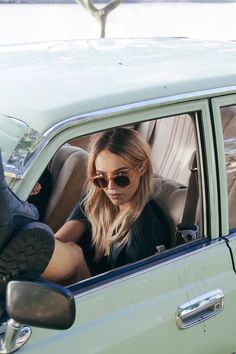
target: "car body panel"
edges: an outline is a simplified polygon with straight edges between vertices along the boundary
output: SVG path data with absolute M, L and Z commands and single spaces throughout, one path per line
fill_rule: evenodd
M 27 124 L 22 121 L 17 120 L 15 119 L 11 119 L 1 114 L 0 115 L 0 124 L 1 128 L 0 133 L 0 138 L 2 150 L 3 161 L 7 162 L 11 154 L 14 150 L 18 143 L 26 132 L 28 128 Z M 14 132 L 14 134 L 11 133 Z
M 27 199 L 34 185 L 60 146 L 75 138 L 117 126 L 130 125 L 147 120 L 163 118 L 188 112 L 194 114 L 201 182 L 202 202 L 203 238 L 141 261 L 69 286 L 76 300 L 76 319 L 72 328 L 63 332 L 34 328 L 30 339 L 20 352 L 25 353 L 84 353 L 123 354 L 144 353 L 219 354 L 236 352 L 236 338 L 234 334 L 236 301 L 236 276 L 235 272 L 236 254 L 236 233 L 228 228 L 227 182 L 224 164 L 224 149 L 219 105 L 236 103 L 236 44 L 171 38 L 163 39 L 64 41 L 14 46 L 1 46 L 0 51 L 0 79 L 4 89 L 0 94 L 0 124 L 5 126 L 0 133 L 6 170 L 8 162 L 29 127 L 44 136 L 43 144 L 37 147 L 30 161 L 10 182 L 10 187 L 21 199 Z M 223 309 L 204 321 L 200 315 L 198 323 L 186 329 L 178 329 L 176 322 L 176 311 L 182 305 L 219 289 L 224 293 Z
M 235 43 L 218 42 L 168 38 L 170 39 L 161 39 L 111 40 L 66 41 L 10 46 L 1 46 L 0 78 L 3 89 L 0 96 L 1 105 L 0 113 L 24 120 L 35 130 L 42 133 L 66 117 L 71 117 L 90 112 L 92 107 L 94 111 L 144 100 L 172 96 L 225 87 L 235 87 L 236 77 L 235 73 L 236 65 L 235 61 L 236 49 Z
M 189 354 L 189 350 L 194 354 L 206 353 L 213 354 L 231 353 L 236 347 L 236 339 L 234 335 L 234 325 L 235 313 L 230 305 L 234 302 L 236 290 L 235 274 L 224 241 L 219 242 L 179 257 L 119 280 L 109 283 L 109 280 L 88 291 L 79 289 L 80 294 L 76 295 L 76 285 L 73 290 L 75 294 L 77 317 L 74 326 L 69 330 L 63 333 L 42 330 L 34 328 L 32 337 L 25 347 L 21 349 L 21 353 L 31 353 L 38 354 L 43 352 L 70 353 L 76 351 L 83 353 L 110 353 L 117 354 L 144 353 L 147 349 L 150 354 L 158 351 L 165 353 L 180 352 L 184 354 Z M 225 303 L 222 311 L 215 316 L 190 328 L 182 330 L 177 328 L 176 324 L 175 313 L 178 306 L 200 295 L 204 296 L 209 291 L 219 287 L 223 291 L 225 298 Z M 214 267 L 208 262 L 212 257 L 220 261 L 214 263 Z M 227 323 L 227 330 L 221 330 L 225 323 Z

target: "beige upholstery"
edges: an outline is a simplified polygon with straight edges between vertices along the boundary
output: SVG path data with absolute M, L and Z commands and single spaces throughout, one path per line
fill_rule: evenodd
M 177 182 L 156 177 L 154 180 L 154 190 L 152 195 L 152 199 L 158 204 L 165 214 L 169 223 L 170 228 L 171 232 L 171 240 L 172 238 L 171 244 L 173 244 L 175 234 L 176 230 L 176 227 L 180 222 L 182 218 L 184 209 L 187 192 L 187 188 Z
M 75 205 L 80 199 L 83 192 L 84 184 L 86 180 L 86 169 L 87 153 L 81 148 L 66 144 L 59 149 L 54 156 L 49 167 L 52 178 L 52 184 L 53 188 L 47 208 L 44 220 L 55 232 L 62 226 Z
M 150 145 L 152 152 L 153 161 L 155 165 L 155 172 L 157 177 L 154 178 L 154 191 L 152 197 L 164 212 L 169 222 L 171 231 L 172 243 L 173 244 L 176 231 L 176 226 L 181 222 L 183 215 L 187 193 L 187 188 L 189 181 L 190 173 L 192 157 L 196 150 L 196 145 L 193 121 L 190 115 L 185 114 L 176 116 L 147 122 L 140 123 L 136 128 L 143 137 Z
M 221 108 L 222 122 L 224 136 L 225 150 L 226 165 L 227 173 L 228 189 L 229 207 L 229 225 L 230 229 L 236 228 L 236 106 L 227 107 Z
M 201 211 L 199 207 L 200 203 L 199 202 L 201 197 L 198 193 L 198 185 L 196 185 L 195 180 L 188 181 L 188 187 L 182 185 L 174 180 L 165 179 L 156 176 L 154 179 L 154 186 L 153 191 L 152 198 L 159 206 L 163 211 L 166 216 L 169 223 L 171 234 L 171 246 L 173 247 L 175 244 L 175 240 L 176 228 L 179 223 L 184 222 L 186 223 L 186 217 L 187 219 L 188 225 L 197 224 L 199 228 L 199 233 L 198 231 L 197 237 L 201 236 L 201 219 L 200 217 Z M 184 211 L 187 196 L 192 198 L 188 201 L 187 206 L 190 202 L 192 208 L 185 215 L 185 221 L 182 220 Z M 196 163 L 195 158 L 196 152 L 194 152 L 189 164 L 189 172 L 194 168 Z M 188 195 L 188 188 L 193 192 Z M 194 195 L 197 196 L 197 201 L 194 196 Z
M 155 172 L 166 179 L 174 180 L 186 186 L 187 186 L 190 173 L 188 166 L 191 157 L 196 148 L 193 121 L 189 114 L 184 114 L 182 115 L 146 122 L 140 123 L 136 128 L 148 143 L 150 144 L 152 152 L 155 168 Z
M 77 138 L 70 141 L 69 142 L 71 145 L 79 147 L 85 150 L 86 151 L 88 151 L 88 148 L 90 141 L 92 135 L 84 135 L 86 136 L 81 136 Z

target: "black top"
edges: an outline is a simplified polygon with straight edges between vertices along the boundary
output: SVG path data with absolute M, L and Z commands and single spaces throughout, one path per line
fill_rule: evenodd
M 124 245 L 117 248 L 114 244 L 111 249 L 109 257 L 103 257 L 97 264 L 93 261 L 95 253 L 95 249 L 92 245 L 92 240 L 91 225 L 85 213 L 83 203 L 78 203 L 66 221 L 73 220 L 79 220 L 84 221 L 87 225 L 86 231 L 79 242 L 79 244 L 83 249 L 86 261 L 93 275 L 130 263 L 137 261 L 157 253 L 157 246 L 164 245 L 166 249 L 170 247 L 170 232 L 167 220 L 163 212 L 154 201 L 151 200 L 147 203 L 139 217 L 130 228 L 128 242 Z

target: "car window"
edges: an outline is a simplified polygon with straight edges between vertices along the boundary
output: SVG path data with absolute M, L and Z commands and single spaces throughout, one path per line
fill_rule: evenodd
M 221 109 L 221 114 L 223 133 L 224 138 L 225 160 L 227 175 L 228 198 L 229 214 L 229 225 L 230 229 L 236 228 L 236 221 L 235 217 L 236 211 L 236 202 L 235 204 L 236 196 L 236 177 L 235 179 L 236 171 L 236 104 L 231 106 L 223 107 Z
M 150 145 L 154 167 L 154 186 L 158 185 L 154 194 L 154 198 L 158 204 L 162 207 L 169 220 L 171 225 L 173 235 L 176 229 L 176 225 L 181 222 L 183 215 L 189 182 L 192 173 L 191 171 L 195 166 L 192 165 L 197 163 L 196 156 L 198 156 L 198 150 L 196 137 L 195 114 L 190 114 L 183 114 L 147 121 L 137 123 L 131 126 L 131 127 L 139 132 L 146 142 Z M 93 134 L 89 137 L 85 137 L 74 139 L 69 143 L 88 150 L 89 139 L 93 139 Z M 192 206 L 192 213 L 196 213 L 196 220 L 201 230 L 201 192 L 199 187 L 198 194 L 198 210 L 195 212 L 196 205 Z M 198 181 L 200 174 L 199 168 L 196 174 L 196 178 Z M 199 230 L 198 237 L 202 234 Z M 189 188 L 196 188 L 194 186 Z
M 201 239 L 203 234 L 202 209 L 202 196 L 200 178 L 199 156 L 195 121 L 198 117 L 198 113 L 193 112 L 130 124 L 127 128 L 134 128 L 150 146 L 154 168 L 152 200 L 162 214 L 162 218 L 168 225 L 168 236 L 170 240 L 167 247 L 157 245 L 156 254 L 189 242 Z M 76 138 L 67 142 L 58 150 L 49 164 L 48 168 L 52 176 L 52 190 L 46 210 L 44 220 L 55 232 L 63 225 L 75 206 L 84 196 L 86 189 L 86 163 L 89 147 L 89 143 L 93 138 L 93 134 Z M 181 230 L 176 232 L 178 225 Z

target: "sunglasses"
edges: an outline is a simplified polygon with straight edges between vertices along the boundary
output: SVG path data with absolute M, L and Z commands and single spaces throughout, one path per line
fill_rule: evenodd
M 103 189 L 107 188 L 110 180 L 111 180 L 119 187 L 124 188 L 130 185 L 131 183 L 131 179 L 130 179 L 133 173 L 137 168 L 139 166 L 137 166 L 131 170 L 124 172 L 120 172 L 116 174 L 104 174 L 95 176 L 90 179 L 97 188 Z

